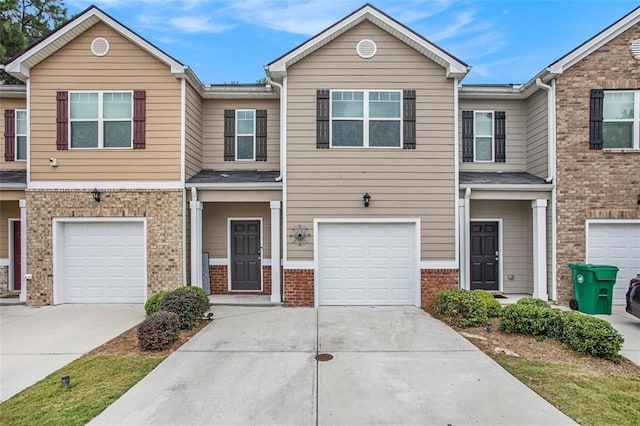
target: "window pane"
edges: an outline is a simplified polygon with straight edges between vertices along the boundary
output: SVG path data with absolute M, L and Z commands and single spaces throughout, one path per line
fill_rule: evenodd
M 360 147 L 363 146 L 363 122 L 358 120 L 352 121 L 340 121 L 332 121 L 332 146 L 336 147 L 339 146 L 356 146 Z
M 254 132 L 254 111 L 238 111 L 237 122 L 237 134 L 248 134 L 252 135 Z
M 478 137 L 476 140 L 475 153 L 475 157 L 476 161 L 492 161 L 492 138 Z
M 493 114 L 490 112 L 482 113 L 475 113 L 475 134 L 485 136 L 492 136 L 492 128 Z
M 19 135 L 26 135 L 27 132 L 26 127 L 26 111 L 16 111 L 16 134 Z
M 98 119 L 98 93 L 70 93 L 70 119 Z
M 246 159 L 252 160 L 254 156 L 253 155 L 254 144 L 253 141 L 253 136 L 237 136 L 237 159 L 241 160 Z
M 124 147 L 128 148 L 132 146 L 131 121 L 119 122 L 111 121 L 113 122 L 104 122 L 104 147 Z
M 634 92 L 605 92 L 604 97 L 603 116 L 604 120 L 619 119 L 634 119 Z
M 381 147 L 400 147 L 400 121 L 370 121 L 369 126 L 369 146 L 374 147 L 376 146 Z
M 363 117 L 363 92 L 332 92 L 332 117 L 339 117 L 356 118 Z
M 396 92 L 370 92 L 369 101 L 369 114 L 370 118 L 400 118 L 401 105 L 400 98 L 400 93 Z
M 26 136 L 18 136 L 17 139 L 16 160 L 26 160 L 27 155 L 26 152 L 27 149 Z
M 132 106 L 131 93 L 103 93 L 103 115 L 105 119 L 130 119 L 132 115 Z
M 98 148 L 98 122 L 70 122 L 71 132 L 71 139 L 70 144 L 71 148 Z
M 605 122 L 603 125 L 603 148 L 633 148 L 633 122 Z

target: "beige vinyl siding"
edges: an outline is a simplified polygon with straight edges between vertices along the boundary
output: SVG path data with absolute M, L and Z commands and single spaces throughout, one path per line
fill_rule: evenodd
M 548 153 L 547 149 L 548 139 L 548 115 L 547 92 L 543 90 L 540 90 L 526 100 L 527 116 L 527 172 L 542 178 L 546 178 L 549 174 L 547 165 L 548 159 Z
M 203 101 L 203 115 L 204 119 L 203 126 L 203 168 L 219 170 L 279 170 L 280 156 L 280 100 L 213 100 L 209 99 Z M 224 113 L 225 109 L 267 109 L 267 161 L 224 161 Z
M 460 171 L 474 171 L 493 172 L 497 171 L 520 172 L 526 171 L 526 151 L 527 129 L 526 112 L 524 102 L 519 100 L 481 100 L 461 99 L 459 104 L 460 114 L 459 120 L 460 126 L 459 134 L 462 141 L 462 111 L 505 111 L 505 124 L 506 136 L 505 140 L 506 154 L 506 162 L 502 163 L 480 162 L 462 162 L 462 142 L 459 146 Z
M 185 155 L 186 179 L 188 179 L 202 170 L 202 99 L 195 89 L 187 82 L 186 87 L 185 105 L 186 111 L 185 146 L 186 150 Z
M 0 201 L 0 259 L 9 259 L 9 219 L 20 219 L 20 210 L 18 201 Z
M 31 69 L 31 178 L 34 182 L 39 180 L 70 181 L 79 180 L 132 181 L 180 181 L 181 137 L 181 82 L 171 75 L 169 67 L 148 54 L 104 24 L 98 23 L 79 36 L 55 54 Z M 107 91 L 146 90 L 146 148 L 142 150 L 126 149 L 92 149 L 60 151 L 56 150 L 56 91 Z M 110 52 L 104 57 L 95 57 L 90 50 L 91 41 L 97 37 L 103 37 L 110 42 Z M 50 167 L 48 160 L 51 156 L 57 158 L 59 166 L 55 168 Z
M 444 69 L 366 20 L 288 69 L 287 216 L 287 234 L 300 225 L 312 231 L 314 218 L 418 218 L 421 222 L 421 259 L 432 261 L 450 261 L 454 259 L 455 233 L 454 81 L 446 78 Z M 416 126 L 417 150 L 406 150 L 399 148 L 344 148 L 316 149 L 316 89 L 345 89 L 416 90 Z M 288 244 L 288 260 L 313 260 L 313 237 L 305 245 Z M 355 49 L 358 42 L 366 38 L 377 43 L 377 55 L 367 61 L 357 56 Z M 362 196 L 366 192 L 372 195 L 370 208 L 364 208 Z
M 5 169 L 26 169 L 26 161 L 5 161 L 5 148 L 4 141 L 5 121 L 4 112 L 8 109 L 26 109 L 26 99 L 22 98 L 5 98 L 0 95 L 0 134 L 2 134 L 2 139 L 0 145 L 0 168 Z
M 203 252 L 208 252 L 210 258 L 227 258 L 228 254 L 228 218 L 242 219 L 245 218 L 262 218 L 262 235 L 263 259 L 271 259 L 271 224 L 270 219 L 271 215 L 269 203 L 211 203 L 205 202 L 203 212 Z
M 530 201 L 472 200 L 470 210 L 471 220 L 482 219 L 502 219 L 502 251 L 503 275 L 501 279 L 505 293 L 519 293 L 531 294 L 533 290 L 532 235 L 532 218 Z M 513 280 L 508 279 L 509 275 L 513 275 Z

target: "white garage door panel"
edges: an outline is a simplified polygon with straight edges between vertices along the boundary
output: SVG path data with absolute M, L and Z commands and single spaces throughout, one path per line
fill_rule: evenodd
M 414 291 L 416 264 L 415 225 L 410 223 L 393 224 L 389 223 L 346 224 L 332 223 L 321 223 L 318 229 L 318 267 L 319 305 L 410 305 L 414 303 Z
M 620 268 L 613 294 L 614 304 L 625 304 L 625 296 L 630 279 L 640 272 L 640 223 L 590 223 L 588 231 L 588 263 L 614 265 Z
M 63 224 L 62 255 L 62 298 L 64 303 L 143 303 L 146 299 L 144 228 L 142 222 L 80 222 Z

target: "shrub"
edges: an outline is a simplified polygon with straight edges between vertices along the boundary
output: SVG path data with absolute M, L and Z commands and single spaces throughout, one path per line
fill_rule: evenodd
M 160 305 L 162 300 L 166 295 L 170 293 L 169 291 L 162 291 L 153 295 L 146 301 L 145 306 L 145 311 L 147 316 L 148 316 L 160 311 Z
M 509 305 L 503 309 L 502 316 L 499 327 L 501 331 L 527 334 L 539 337 L 547 336 L 552 337 L 556 337 L 560 333 L 561 323 L 560 319 L 561 315 L 561 311 L 557 309 L 551 308 L 545 301 L 546 307 L 536 302 L 525 302 Z M 536 299 L 529 299 L 528 300 L 533 301 Z
M 496 317 L 500 317 L 503 308 L 499 301 L 495 299 L 495 297 L 490 293 L 486 291 L 482 290 L 473 290 L 473 293 L 477 294 L 481 297 L 484 304 L 487 310 L 487 315 L 492 318 Z
M 194 293 L 198 296 L 198 303 L 202 305 L 201 306 L 203 310 L 203 312 L 205 312 L 209 310 L 209 300 L 208 296 L 205 291 L 201 288 L 192 286 L 185 286 L 183 288 Z
M 604 358 L 619 363 L 621 359 L 619 352 L 625 339 L 607 321 L 575 312 L 564 312 L 562 320 L 563 329 L 559 340 L 565 343 L 573 349 L 577 351 Z
M 541 299 L 526 297 L 528 298 L 523 298 L 517 301 L 517 304 L 526 305 L 531 305 L 540 307 L 544 308 L 548 308 L 550 307 L 549 303 Z
M 434 301 L 434 310 L 439 314 L 444 316 L 449 322 L 461 327 L 466 327 L 481 326 L 486 324 L 488 320 L 486 307 L 481 296 L 474 292 L 462 289 L 455 290 L 445 290 L 438 292 Z
M 137 330 L 138 342 L 140 348 L 145 351 L 156 350 L 162 350 L 167 348 L 179 337 L 179 322 L 178 315 L 172 312 L 160 311 L 149 316 L 139 325 Z
M 161 310 L 166 311 L 173 312 L 178 315 L 180 327 L 182 329 L 187 329 L 195 327 L 208 309 L 208 298 L 205 306 L 203 302 L 202 295 L 195 291 L 189 290 L 189 287 L 182 287 L 166 295 L 161 302 Z

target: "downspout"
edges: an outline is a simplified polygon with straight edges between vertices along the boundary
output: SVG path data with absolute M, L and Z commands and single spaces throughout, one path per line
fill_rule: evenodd
M 470 204 L 471 188 L 467 187 L 465 190 L 464 201 L 465 199 L 464 212 L 464 247 L 464 256 L 462 260 L 464 263 L 464 279 L 463 288 L 470 289 L 470 272 L 469 268 L 470 250 Z
M 278 182 L 282 181 L 284 173 L 283 173 L 285 165 L 286 157 L 286 93 L 282 84 L 276 82 L 272 80 L 267 72 L 267 79 L 269 84 L 277 86 L 280 90 L 280 172 L 279 176 L 275 178 L 275 181 Z
M 541 78 L 537 78 L 535 82 L 537 87 L 544 89 L 547 93 L 548 125 L 548 144 L 547 142 L 548 150 L 548 157 L 547 162 L 548 166 L 548 176 L 544 179 L 548 183 L 552 183 L 555 178 L 555 146 L 556 142 L 555 137 L 556 133 L 555 101 L 555 91 L 553 86 L 545 84 L 542 82 Z

